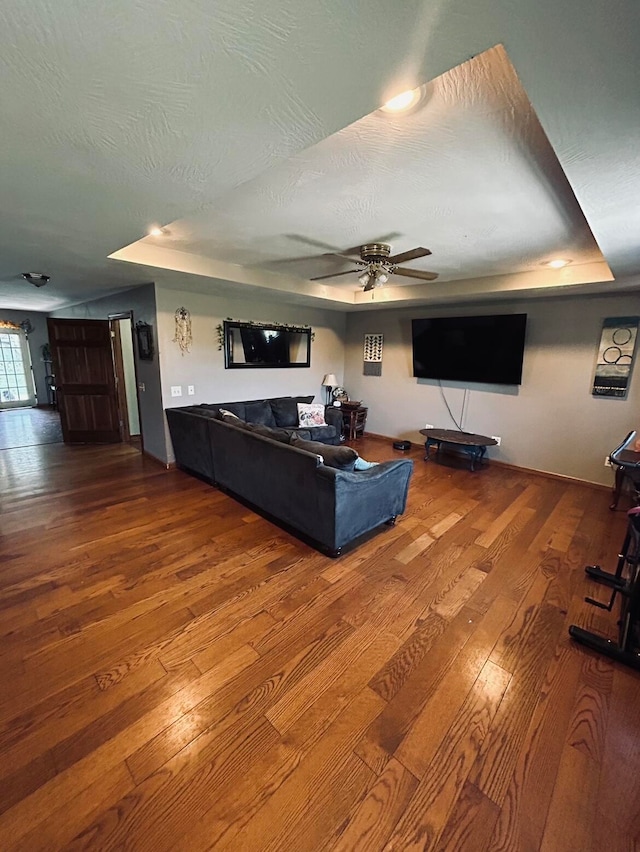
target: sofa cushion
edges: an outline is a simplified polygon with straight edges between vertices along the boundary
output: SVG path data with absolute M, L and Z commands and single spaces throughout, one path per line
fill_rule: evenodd
M 247 422 L 259 424 L 275 428 L 276 424 L 270 404 L 268 400 L 253 402 L 245 404 L 245 416 L 244 418 Z
M 316 426 L 307 428 L 299 427 L 293 431 L 302 438 L 306 440 L 317 441 L 330 444 L 336 444 L 339 440 L 339 436 L 337 431 L 334 426 L 328 425 L 323 426 Z
M 293 435 L 290 442 L 295 448 L 305 450 L 315 454 L 321 456 L 325 465 L 331 467 L 341 470 L 353 471 L 356 460 L 358 457 L 358 453 L 350 447 L 342 446 L 334 446 L 325 444 L 315 441 L 308 441 L 304 440 L 297 435 Z
M 326 425 L 325 417 L 324 415 L 325 407 L 322 403 L 312 404 L 297 403 L 298 419 L 298 425 L 304 427 L 322 426 Z
M 275 420 L 277 426 L 284 427 L 294 427 L 298 425 L 298 416 L 297 403 L 303 403 L 307 404 L 313 402 L 313 395 L 309 396 L 304 396 L 275 398 L 270 400 L 271 407 Z
M 282 443 L 289 444 L 291 437 L 291 432 L 283 429 L 273 428 L 256 423 L 246 422 L 248 423 L 243 423 L 244 428 L 249 431 Z
M 197 406 L 193 406 L 191 407 L 186 407 L 183 409 L 189 413 L 197 414 L 198 416 L 216 419 L 219 417 L 219 412 L 215 409 Z

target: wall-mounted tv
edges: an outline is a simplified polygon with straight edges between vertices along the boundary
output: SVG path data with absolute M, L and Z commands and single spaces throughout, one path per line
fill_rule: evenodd
M 482 383 L 521 385 L 527 314 L 507 314 L 501 315 L 442 317 L 412 320 L 413 372 L 414 377 Z

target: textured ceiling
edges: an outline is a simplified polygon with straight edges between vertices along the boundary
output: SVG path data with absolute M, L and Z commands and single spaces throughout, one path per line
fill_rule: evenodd
M 0 156 L 0 306 L 47 310 L 169 275 L 154 267 L 181 269 L 180 286 L 216 289 L 216 278 L 304 298 L 357 307 L 359 295 L 340 284 L 312 285 L 297 276 L 323 274 L 322 247 L 301 242 L 300 237 L 342 248 L 393 232 L 395 249 L 423 243 L 435 253 L 426 266 L 440 272 L 450 297 L 539 288 L 539 261 L 551 248 L 582 262 L 557 277 L 557 286 L 605 279 L 589 227 L 617 282 L 605 286 L 628 289 L 640 285 L 640 190 L 638 74 L 640 7 L 636 0 L 475 0 L 409 0 L 403 3 L 280 0 L 244 1 L 102 0 L 85 5 L 64 0 L 6 0 L 0 7 L 0 108 L 4 123 Z M 467 59 L 502 42 L 527 95 L 489 77 L 490 102 L 468 93 Z M 409 117 L 413 126 L 424 121 L 425 139 L 415 148 L 406 141 L 407 129 L 373 111 L 391 93 L 433 79 L 423 109 Z M 122 263 L 107 257 L 139 239 L 151 222 L 177 223 L 178 251 L 143 240 L 137 265 Z M 422 227 L 415 230 L 407 198 L 415 187 L 423 188 Z M 26 269 L 50 273 L 52 283 L 38 291 L 19 279 Z M 374 162 L 340 146 L 352 143 L 359 132 L 363 147 L 378 154 Z M 421 286 L 387 288 L 400 299 L 419 299 Z M 450 166 L 440 173 L 431 163 L 444 156 Z M 483 146 L 474 145 L 472 128 L 481 131 Z M 453 103 L 463 104 L 467 121 L 458 117 Z M 290 262 L 301 256 L 310 258 L 311 267 Z M 450 83 L 438 76 L 457 66 Z M 206 232 L 205 224 L 221 224 L 221 232 Z M 251 205 L 251 185 L 263 189 Z M 385 144 L 376 128 L 385 120 Z M 307 170 L 316 162 L 326 171 Z

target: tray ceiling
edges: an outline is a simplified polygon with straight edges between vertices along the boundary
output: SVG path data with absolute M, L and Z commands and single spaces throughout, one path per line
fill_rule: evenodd
M 0 307 L 49 310 L 154 280 L 206 292 L 259 292 L 277 298 L 354 310 L 371 304 L 346 278 L 312 285 L 308 278 L 333 268 L 322 255 L 325 245 L 341 249 L 388 235 L 396 251 L 422 244 L 434 251 L 426 266 L 441 273 L 435 285 L 388 286 L 375 293 L 376 304 L 490 297 L 499 293 L 610 292 L 640 287 L 640 189 L 638 72 L 640 44 L 640 5 L 634 0 L 566 0 L 447 0 L 404 0 L 402 4 L 293 0 L 190 0 L 116 0 L 84 5 L 45 0 L 8 0 L 0 6 L 3 137 L 0 159 Z M 426 96 L 419 110 L 401 119 L 381 115 L 376 109 L 393 93 L 424 84 Z M 552 250 L 574 261 L 553 279 L 538 263 Z M 51 274 L 51 283 L 38 291 L 19 277 L 25 270 Z M 170 241 L 140 240 L 153 222 L 169 226 Z M 136 247 L 136 263 L 122 263 L 118 257 Z

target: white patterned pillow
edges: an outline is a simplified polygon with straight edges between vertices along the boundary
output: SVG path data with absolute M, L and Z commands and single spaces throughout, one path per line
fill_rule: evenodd
M 320 403 L 317 404 L 313 403 L 309 404 L 301 403 L 297 403 L 299 427 L 305 427 L 326 426 L 324 414 L 325 406 Z

